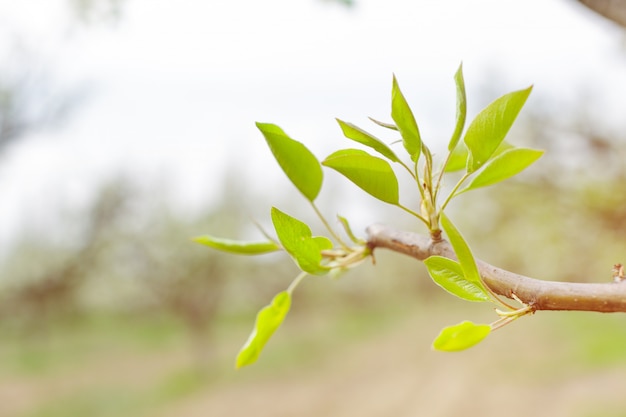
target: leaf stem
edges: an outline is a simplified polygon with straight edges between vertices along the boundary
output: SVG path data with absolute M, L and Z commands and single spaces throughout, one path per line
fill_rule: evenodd
M 308 274 L 307 272 L 302 271 L 292 282 L 289 286 L 286 291 L 291 295 L 295 289 Z
M 401 204 L 397 204 L 397 206 L 410 214 L 416 217 L 420 220 L 428 227 L 430 227 L 428 220 L 423 217 L 419 214 L 406 207 Z
M 348 249 L 349 247 L 341 238 L 340 236 L 336 234 L 320 211 L 319 210 L 313 201 L 310 201 L 312 207 L 319 218 L 322 222 L 324 226 L 331 235 L 344 249 Z
M 471 174 L 469 173 L 465 173 L 461 179 L 459 180 L 450 193 L 442 205 L 439 211 L 443 211 L 452 198 L 456 195 L 455 194 L 463 183 Z

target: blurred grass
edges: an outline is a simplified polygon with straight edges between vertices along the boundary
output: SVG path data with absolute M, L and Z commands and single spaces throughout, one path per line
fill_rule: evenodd
M 256 365 L 235 373 L 232 366 L 236 351 L 253 324 L 248 316 L 245 321 L 240 315 L 223 319 L 216 328 L 218 350 L 209 369 L 204 373 L 195 367 L 189 355 L 187 335 L 175 321 L 158 315 L 135 318 L 119 315 L 98 315 L 69 323 L 55 323 L 48 331 L 45 343 L 32 338 L 25 339 L 5 330 L 0 332 L 0 387 L 19 386 L 26 399 L 26 406 L 0 414 L 4 417 L 149 416 L 157 410 L 166 409 L 186 399 L 191 401 L 204 393 L 224 387 L 274 380 L 281 375 L 297 375 L 304 379 L 326 361 L 336 361 L 379 342 L 408 323 L 414 334 L 403 335 L 416 351 L 428 351 L 427 346 L 439 327 L 466 318 L 488 320 L 494 318 L 488 308 L 468 308 L 435 296 L 432 300 L 382 300 L 364 307 L 347 306 L 290 317 Z M 489 356 L 482 359 L 485 366 L 503 367 L 496 375 L 502 379 L 502 371 L 512 378 L 532 384 L 566 377 L 572 379 L 600 370 L 626 366 L 626 316 L 557 312 L 536 314 L 495 333 L 485 345 L 449 358 L 457 361 L 487 352 Z M 605 413 L 580 415 L 622 416 L 608 407 Z M 49 394 L 37 396 L 48 389 L 53 389 Z M 435 354 L 437 360 L 448 357 Z

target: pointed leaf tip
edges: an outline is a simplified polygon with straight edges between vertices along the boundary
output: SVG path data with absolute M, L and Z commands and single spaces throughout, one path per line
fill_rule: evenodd
M 273 124 L 256 122 L 256 126 L 262 132 L 271 151 L 280 166 L 289 179 L 304 196 L 310 201 L 314 201 L 320 192 L 323 180 L 323 174 L 321 166 L 318 160 L 306 146 L 299 142 L 291 138 L 279 127 Z
M 437 350 L 451 352 L 464 350 L 476 345 L 486 338 L 491 333 L 491 326 L 486 324 L 475 324 L 469 321 L 464 321 L 458 324 L 444 328 L 433 342 L 433 348 Z

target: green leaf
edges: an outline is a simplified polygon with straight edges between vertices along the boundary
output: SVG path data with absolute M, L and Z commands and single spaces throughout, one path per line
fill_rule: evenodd
M 236 369 L 253 363 L 257 360 L 262 350 L 270 338 L 283 322 L 291 306 L 291 296 L 288 291 L 282 291 L 275 296 L 270 304 L 259 311 L 257 315 L 254 328 L 247 341 L 241 349 L 236 360 Z
M 532 86 L 526 89 L 513 92 L 505 95 L 497 99 L 480 112 L 472 122 L 468 128 L 464 138 L 464 141 L 468 148 L 470 153 L 470 158 L 468 159 L 467 172 L 470 173 L 475 171 L 485 164 L 492 156 L 507 134 L 532 90 Z
M 337 217 L 342 226 L 343 226 L 344 230 L 352 242 L 359 245 L 363 245 L 366 244 L 366 241 L 355 236 L 350 226 L 348 221 L 345 217 L 338 215 L 337 216 Z
M 456 126 L 448 146 L 448 150 L 452 151 L 456 148 L 461 136 L 465 124 L 466 118 L 467 103 L 466 96 L 465 86 L 462 69 L 462 63 L 456 72 L 454 77 L 456 85 L 457 104 L 456 105 Z
M 272 206 L 271 215 L 273 224 L 279 240 L 284 248 L 291 256 L 300 268 L 306 272 L 315 275 L 323 275 L 329 272 L 329 268 L 321 265 L 322 257 L 321 251 L 331 249 L 333 246 L 332 242 L 326 237 L 313 237 L 311 230 L 306 224 Z
M 392 150 L 383 142 L 374 136 L 358 127 L 350 123 L 345 122 L 339 119 L 336 119 L 346 137 L 355 141 L 363 144 L 373 149 L 393 162 L 399 162 L 398 158 Z
M 470 190 L 495 184 L 516 175 L 521 172 L 541 157 L 544 152 L 539 150 L 520 148 L 516 148 L 505 151 L 490 161 L 472 180 L 465 188 L 458 193 L 459 194 Z
M 465 169 L 467 164 L 467 160 L 469 156 L 469 152 L 466 146 L 461 143 L 452 151 L 445 167 L 445 172 L 454 172 L 459 171 Z
M 371 117 L 368 117 L 371 121 L 380 126 L 388 129 L 398 131 L 398 129 L 396 125 L 394 124 L 387 123 L 380 121 L 377 120 Z
M 362 189 L 379 200 L 396 205 L 399 203 L 399 191 L 398 182 L 394 172 L 389 163 L 382 159 L 370 155 L 365 151 L 354 149 L 346 149 L 335 152 L 327 157 L 321 164 L 336 170 Z
M 417 124 L 413 114 L 406 100 L 401 91 L 396 78 L 394 74 L 392 89 L 392 110 L 391 115 L 402 137 L 404 147 L 413 161 L 418 161 L 421 150 L 421 138 Z
M 323 179 L 323 173 L 319 162 L 315 156 L 301 143 L 292 139 L 279 127 L 273 124 L 261 123 L 257 122 L 256 125 L 264 136 L 274 156 L 284 172 L 290 180 L 303 195 L 311 202 L 315 200 L 321 188 Z
M 228 252 L 247 255 L 253 255 L 262 254 L 279 250 L 282 248 L 273 241 L 254 242 L 238 241 L 220 238 L 209 235 L 204 235 L 193 238 L 195 242 L 223 251 Z
M 463 350 L 471 347 L 477 344 L 487 337 L 491 331 L 491 326 L 486 324 L 475 324 L 469 321 L 464 321 L 458 324 L 444 328 L 433 342 L 433 348 L 437 350 L 450 352 Z
M 444 289 L 454 295 L 462 299 L 469 301 L 490 301 L 490 297 L 481 286 L 467 280 L 464 275 L 461 265 L 456 261 L 440 256 L 431 256 L 424 261 L 430 275 L 435 282 Z
M 471 282 L 480 285 L 482 288 L 482 283 L 474 257 L 468 245 L 458 230 L 444 213 L 441 213 L 441 224 L 452 246 L 462 268 L 464 277 Z

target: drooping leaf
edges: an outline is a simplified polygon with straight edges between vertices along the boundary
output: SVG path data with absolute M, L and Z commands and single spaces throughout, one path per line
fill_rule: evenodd
M 461 266 L 458 262 L 441 256 L 431 256 L 424 261 L 430 275 L 435 282 L 444 289 L 454 295 L 462 299 L 469 301 L 490 301 L 490 297 L 481 286 L 466 279 Z
M 470 173 L 475 171 L 484 165 L 492 156 L 503 140 L 513 124 L 530 93 L 533 86 L 526 89 L 513 92 L 505 95 L 495 100 L 479 113 L 469 126 L 464 137 L 464 141 L 470 152 L 470 157 L 468 160 L 467 171 Z
M 462 69 L 462 64 L 461 64 L 454 76 L 456 87 L 456 94 L 457 98 L 456 109 L 456 123 L 455 128 L 448 146 L 448 151 L 453 151 L 457 146 L 462 134 L 465 125 L 467 108 L 467 104 L 465 86 Z
M 261 123 L 257 122 L 256 125 L 264 136 L 274 156 L 284 172 L 290 180 L 303 195 L 311 202 L 315 200 L 321 188 L 323 180 L 323 173 L 319 162 L 315 156 L 301 143 L 291 138 L 279 127 L 273 124 Z
M 371 117 L 368 117 L 371 121 L 380 126 L 388 129 L 398 131 L 398 129 L 396 125 L 395 124 L 387 123 L 377 120 Z
M 442 211 L 441 216 L 441 224 L 453 248 L 462 269 L 465 279 L 482 287 L 482 283 L 474 257 L 468 245 L 456 227 L 452 223 L 446 215 Z
M 541 157 L 544 152 L 539 150 L 520 148 L 514 148 L 506 151 L 497 156 L 487 163 L 484 167 L 459 194 L 470 190 L 495 184 L 516 175 L 521 172 Z
M 322 258 L 322 251 L 330 249 L 334 246 L 328 238 L 318 236 L 313 238 L 311 230 L 306 224 L 272 206 L 271 215 L 272 221 L 278 237 L 283 247 L 291 256 L 300 268 L 307 273 L 314 275 L 322 275 L 328 273 L 329 269 L 321 264 Z
M 396 205 L 399 203 L 399 191 L 398 182 L 395 174 L 389 163 L 382 159 L 370 155 L 365 151 L 354 149 L 346 149 L 335 152 L 327 157 L 321 164 L 336 170 L 362 189 L 379 200 Z
M 445 327 L 433 342 L 433 348 L 437 350 L 450 352 L 463 350 L 471 347 L 477 344 L 487 337 L 491 331 L 491 326 L 486 324 L 475 324 L 469 321 L 464 321 L 456 325 Z
M 257 242 L 239 241 L 215 237 L 210 235 L 204 235 L 193 238 L 195 242 L 220 250 L 233 253 L 248 255 L 254 255 L 267 253 L 279 250 L 282 248 L 274 242 L 270 241 Z
M 260 310 L 257 315 L 254 328 L 247 341 L 241 349 L 236 360 L 236 368 L 238 368 L 255 363 L 267 342 L 283 322 L 291 306 L 291 295 L 286 291 L 282 291 L 275 296 L 270 304 Z
M 403 145 L 413 161 L 418 161 L 421 150 L 421 138 L 417 124 L 413 114 L 404 96 L 401 91 L 396 78 L 394 74 L 392 89 L 392 110 L 391 115 L 403 139 Z
M 340 126 L 345 136 L 348 138 L 365 145 L 373 149 L 393 162 L 399 162 L 398 158 L 392 150 L 382 141 L 371 134 L 356 126 L 350 123 L 345 122 L 339 119 L 336 119 Z

